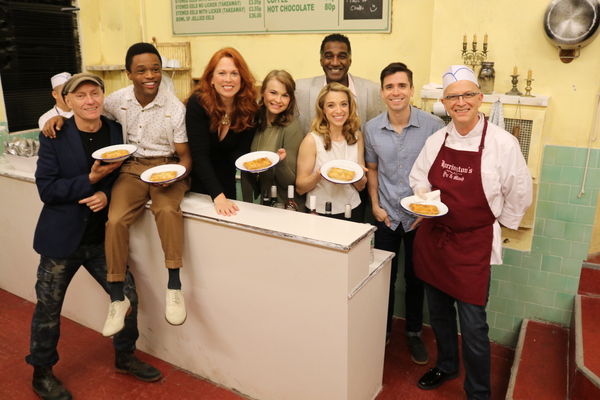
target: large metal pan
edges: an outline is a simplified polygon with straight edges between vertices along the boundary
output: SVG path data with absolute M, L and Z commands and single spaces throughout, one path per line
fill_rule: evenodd
M 559 49 L 559 55 L 564 62 L 570 62 L 564 60 L 563 57 L 570 58 L 575 58 L 579 56 L 579 50 L 583 47 L 591 42 L 599 33 L 600 19 L 600 2 L 597 0 L 553 0 L 546 10 L 544 17 L 544 29 L 546 36 L 550 43 Z

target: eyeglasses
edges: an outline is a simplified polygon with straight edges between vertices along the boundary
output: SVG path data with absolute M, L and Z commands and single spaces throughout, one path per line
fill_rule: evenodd
M 459 95 L 449 95 L 444 97 L 444 99 L 450 102 L 457 102 L 462 96 L 463 100 L 468 100 L 473 98 L 479 95 L 481 93 L 477 92 L 469 92 Z

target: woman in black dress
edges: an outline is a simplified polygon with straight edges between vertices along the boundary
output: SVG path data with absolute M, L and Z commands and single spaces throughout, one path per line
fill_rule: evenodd
M 211 195 L 218 215 L 234 216 L 238 208 L 230 199 L 236 199 L 235 160 L 242 155 L 248 153 L 255 133 L 254 122 L 258 107 L 256 100 L 255 80 L 242 56 L 234 48 L 225 48 L 216 52 L 207 64 L 199 85 L 187 99 L 186 124 L 189 144 L 193 161 L 192 183 L 191 191 Z

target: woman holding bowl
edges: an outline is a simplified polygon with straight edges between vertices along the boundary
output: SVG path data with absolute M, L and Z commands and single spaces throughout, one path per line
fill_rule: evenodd
M 364 144 L 362 134 L 359 130 L 360 122 L 356 112 L 356 104 L 352 92 L 346 87 L 336 82 L 332 82 L 324 87 L 317 98 L 316 107 L 316 116 L 311 125 L 311 129 L 302 142 L 299 150 L 296 183 L 297 189 L 300 194 L 308 193 L 317 197 L 317 209 L 318 214 L 325 214 L 325 202 L 332 202 L 332 217 L 342 219 L 344 215 L 346 204 L 350 204 L 351 209 L 355 209 L 361 202 L 358 192 L 365 187 L 367 181 L 364 164 Z M 328 161 L 340 159 L 352 161 L 360 165 L 363 171 L 363 177 L 352 184 L 337 184 L 323 178 L 320 170 L 322 165 Z M 352 221 L 361 222 L 355 217 L 356 213 L 352 213 Z
M 251 151 L 270 151 L 278 154 L 280 158 L 279 163 L 269 170 L 259 173 L 242 172 L 241 179 L 243 197 L 244 201 L 252 202 L 266 190 L 270 193 L 271 186 L 276 184 L 278 201 L 284 204 L 287 200 L 288 185 L 295 185 L 297 156 L 304 134 L 298 120 L 293 117 L 296 109 L 295 90 L 295 83 L 292 77 L 286 70 L 273 70 L 267 74 L 262 84 L 257 119 L 257 130 L 251 146 Z M 296 200 L 302 212 L 304 209 L 304 199 L 297 195 Z
M 191 190 L 200 193 L 209 194 L 213 200 L 218 215 L 234 216 L 239 209 L 230 199 L 236 199 L 235 159 L 249 151 L 255 133 L 254 122 L 258 107 L 256 103 L 255 81 L 245 61 L 238 51 L 232 48 L 225 48 L 216 52 L 209 61 L 201 78 L 200 83 L 187 100 L 186 123 L 189 144 L 192 155 L 193 165 Z

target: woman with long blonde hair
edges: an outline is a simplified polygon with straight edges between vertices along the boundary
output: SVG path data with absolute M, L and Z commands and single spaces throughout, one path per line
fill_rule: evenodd
M 300 147 L 298 158 L 296 185 L 298 193 L 317 196 L 317 209 L 318 214 L 325 214 L 325 202 L 332 202 L 332 216 L 336 218 L 343 218 L 346 204 L 350 204 L 351 208 L 355 209 L 361 202 L 358 192 L 364 189 L 367 181 L 366 174 L 359 180 L 351 184 L 336 184 L 324 179 L 320 173 L 321 165 L 330 160 L 343 159 L 358 163 L 366 173 L 364 158 L 364 144 L 362 134 L 359 129 L 360 121 L 356 111 L 356 104 L 353 94 L 347 87 L 336 82 L 332 82 L 324 87 L 317 98 L 316 106 L 316 116 L 311 125 L 311 130 L 304 139 Z M 352 218 L 357 222 L 361 222 L 356 218 Z
M 256 101 L 255 80 L 244 59 L 238 51 L 230 47 L 217 51 L 209 61 L 201 78 L 200 83 L 187 100 L 186 123 L 189 144 L 193 162 L 192 183 L 191 190 L 200 193 L 209 194 L 213 200 L 218 214 L 227 216 L 234 215 L 239 209 L 230 199 L 236 199 L 235 159 L 249 151 L 255 132 L 255 119 L 258 108 Z

